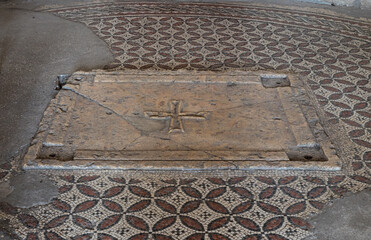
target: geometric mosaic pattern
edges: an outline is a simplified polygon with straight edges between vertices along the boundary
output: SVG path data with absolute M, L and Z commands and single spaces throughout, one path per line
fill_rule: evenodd
M 14 216 L 14 220 L 22 224 L 18 230 L 23 233 L 22 238 L 31 239 L 215 239 L 267 239 L 299 239 L 305 235 L 310 226 L 305 220 L 308 214 L 314 214 L 323 208 L 327 201 L 342 194 L 346 190 L 342 186 L 346 180 L 344 176 L 336 176 L 329 178 L 326 183 L 320 178 L 308 176 L 294 176 L 278 177 L 256 176 L 233 177 L 226 179 L 220 177 L 186 178 L 159 180 L 148 178 L 144 180 L 120 177 L 120 175 L 109 177 L 103 174 L 85 176 L 67 175 L 59 176 L 54 179 L 58 184 L 60 195 L 50 205 L 22 211 L 3 203 L 0 208 L 4 213 Z
M 58 9 L 51 12 L 67 19 L 84 23 L 109 45 L 115 57 L 115 61 L 107 68 L 116 69 L 143 69 L 174 70 L 178 69 L 201 70 L 252 69 L 267 70 L 292 71 L 305 77 L 326 113 L 332 124 L 340 123 L 348 130 L 349 136 L 355 144 L 362 147 L 361 157 L 370 159 L 370 133 L 371 123 L 370 119 L 371 85 L 371 32 L 370 23 L 325 15 L 268 8 L 231 5 L 199 4 L 177 4 L 141 3 L 135 4 L 115 3 L 113 4 L 96 4 L 89 7 Z
M 309 12 L 251 5 L 185 3 L 176 5 L 159 3 L 104 3 L 51 9 L 47 11 L 64 18 L 84 23 L 108 44 L 116 59 L 108 68 L 114 70 L 138 69 L 165 70 L 187 69 L 192 70 L 272 70 L 297 73 L 305 79 L 316 97 L 330 124 L 337 126 L 345 132 L 342 138 L 349 138 L 353 145 L 352 149 L 340 149 L 346 156 L 342 172 L 256 171 L 227 171 L 198 173 L 186 172 L 129 172 L 101 171 L 85 172 L 62 171 L 47 172 L 59 187 L 60 195 L 49 205 L 26 209 L 17 209 L 5 203 L 0 203 L 0 218 L 9 219 L 20 239 L 154 239 L 158 240 L 177 239 L 246 239 L 301 239 L 307 236 L 311 227 L 305 219 L 317 213 L 331 200 L 349 191 L 355 192 L 371 187 L 371 23 L 358 20 Z M 8 178 L 11 173 L 11 164 L 0 165 L 0 179 Z

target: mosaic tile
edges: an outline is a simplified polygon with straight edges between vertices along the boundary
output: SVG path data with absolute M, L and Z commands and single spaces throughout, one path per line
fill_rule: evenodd
M 0 218 L 9 219 L 20 239 L 250 239 L 302 239 L 309 235 L 308 231 L 311 227 L 306 219 L 322 210 L 329 201 L 349 191 L 356 192 L 370 187 L 371 148 L 370 141 L 371 99 L 370 70 L 371 44 L 370 23 L 355 19 L 296 10 L 250 5 L 183 3 L 179 4 L 144 3 L 103 3 L 50 9 L 46 11 L 67 19 L 84 23 L 109 45 L 116 60 L 106 68 L 113 70 L 142 69 L 161 70 L 174 70 L 178 69 L 219 71 L 228 69 L 251 70 L 269 70 L 298 73 L 306 80 L 325 114 L 329 124 L 336 125 L 346 133 L 338 138 L 349 138 L 353 142 L 352 157 L 346 160 L 344 170 L 332 173 L 316 172 L 269 171 L 196 173 L 184 172 L 153 173 L 147 172 L 57 172 L 47 172 L 59 187 L 60 195 L 49 205 L 26 209 L 17 209 L 5 203 L 0 203 Z M 0 165 L 0 178 L 8 178 L 12 168 L 10 164 Z M 349 151 L 340 147 L 339 151 Z

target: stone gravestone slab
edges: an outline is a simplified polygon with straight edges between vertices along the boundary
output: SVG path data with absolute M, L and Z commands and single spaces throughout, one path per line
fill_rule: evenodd
M 160 169 L 208 169 L 237 168 L 241 169 L 258 168 L 311 169 L 340 170 L 340 160 L 333 151 L 332 145 L 319 121 L 318 115 L 302 83 L 297 76 L 254 72 L 124 72 L 118 73 L 95 72 L 91 73 L 77 73 L 70 77 L 46 111 L 38 133 L 24 159 L 24 169 L 53 168 L 83 168 Z

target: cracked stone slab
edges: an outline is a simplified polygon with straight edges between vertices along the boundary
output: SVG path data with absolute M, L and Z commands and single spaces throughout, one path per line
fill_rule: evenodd
M 71 76 L 46 111 L 38 133 L 24 159 L 24 169 L 56 168 L 71 169 L 77 168 L 168 169 L 260 169 L 286 169 L 341 170 L 341 164 L 332 144 L 321 124 L 320 114 L 304 85 L 302 80 L 294 74 L 280 74 L 273 72 L 227 72 L 221 73 L 181 71 L 177 72 L 105 72 L 77 73 Z

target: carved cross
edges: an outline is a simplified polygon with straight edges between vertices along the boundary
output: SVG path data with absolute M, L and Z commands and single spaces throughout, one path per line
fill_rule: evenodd
M 207 112 L 181 112 L 182 108 L 182 101 L 178 100 L 171 100 L 169 106 L 170 104 L 170 111 L 168 112 L 145 112 L 146 116 L 153 119 L 159 119 L 161 120 L 170 118 L 169 133 L 174 132 L 184 132 L 183 123 L 182 124 L 182 119 L 206 119 L 208 114 Z

